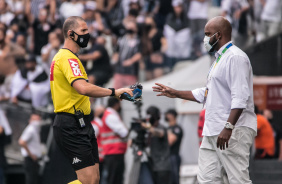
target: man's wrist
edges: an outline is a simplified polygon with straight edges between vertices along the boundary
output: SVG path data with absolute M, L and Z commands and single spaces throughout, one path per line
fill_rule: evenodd
M 225 128 L 229 130 L 232 130 L 236 127 L 234 125 L 229 122 L 226 122 L 225 127 Z
M 115 96 L 115 89 L 113 88 L 107 88 L 111 90 L 111 92 L 110 96 Z

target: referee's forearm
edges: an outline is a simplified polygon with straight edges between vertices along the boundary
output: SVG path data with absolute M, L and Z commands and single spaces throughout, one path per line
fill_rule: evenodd
M 86 87 L 86 91 L 84 95 L 86 96 L 93 97 L 103 97 L 110 96 L 112 92 L 110 89 L 104 88 L 94 85 L 90 84 L 92 85 L 90 85 Z
M 84 80 L 76 80 L 72 85 L 79 94 L 91 97 L 95 97 L 95 98 L 99 97 L 103 97 L 110 96 L 112 93 L 113 92 L 109 89 L 103 88 L 89 83 Z

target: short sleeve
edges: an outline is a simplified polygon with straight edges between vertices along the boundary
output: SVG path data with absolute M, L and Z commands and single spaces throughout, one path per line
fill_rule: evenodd
M 23 132 L 20 138 L 22 140 L 26 142 L 28 142 L 32 137 L 33 133 L 31 127 L 27 126 L 25 130 Z
M 203 88 L 198 88 L 194 90 L 192 90 L 192 93 L 194 97 L 199 103 L 203 103 L 205 94 L 206 87 L 201 87 Z
M 41 50 L 41 54 L 47 54 L 50 47 L 48 46 L 50 45 L 47 45 L 43 46 Z
M 174 133 L 176 135 L 178 139 L 182 136 L 182 131 L 180 127 L 176 126 L 172 128 L 173 135 Z
M 76 58 L 68 58 L 70 59 L 65 59 L 59 62 L 59 67 L 60 69 L 63 73 L 69 83 L 70 84 L 72 85 L 74 81 L 81 79 L 83 79 L 88 80 L 87 75 L 83 66 L 81 62 Z

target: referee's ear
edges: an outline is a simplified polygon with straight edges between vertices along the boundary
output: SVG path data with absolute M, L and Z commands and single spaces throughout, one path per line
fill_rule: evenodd
M 68 38 L 73 39 L 75 39 L 75 36 L 73 31 L 72 30 L 68 30 L 67 35 L 68 33 Z

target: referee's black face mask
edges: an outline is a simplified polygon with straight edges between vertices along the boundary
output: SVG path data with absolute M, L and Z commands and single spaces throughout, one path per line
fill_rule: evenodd
M 73 37 L 73 41 L 74 41 L 82 48 L 83 48 L 87 47 L 88 41 L 89 43 L 90 35 L 89 33 L 83 35 L 79 35 L 75 32 L 74 31 L 72 32 L 78 36 L 76 42 Z

